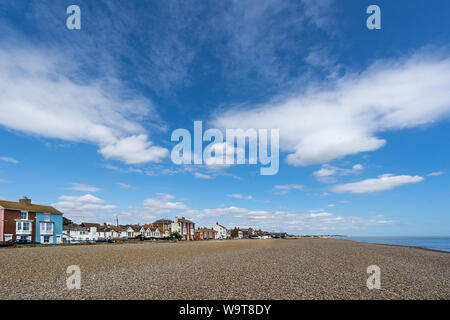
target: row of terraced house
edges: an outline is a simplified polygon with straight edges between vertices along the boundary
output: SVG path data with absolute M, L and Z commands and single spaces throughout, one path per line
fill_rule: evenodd
M 25 197 L 17 202 L 0 200 L 0 243 L 30 243 L 51 244 L 102 241 L 113 239 L 128 239 L 132 238 L 147 239 L 159 239 L 170 238 L 173 233 L 178 233 L 182 240 L 203 240 L 224 239 L 249 238 L 255 235 L 265 234 L 260 230 L 254 231 L 250 228 L 246 229 L 235 228 L 228 229 L 217 222 L 212 228 L 205 227 L 195 228 L 195 223 L 183 217 L 175 217 L 174 220 L 166 219 L 157 220 L 151 224 L 139 225 L 115 225 L 84 222 L 80 224 L 70 223 L 63 225 L 63 213 L 53 207 L 33 204 L 29 198 Z
M 156 221 L 151 224 L 139 225 L 128 225 L 116 226 L 104 223 L 103 225 L 94 223 L 88 223 L 84 222 L 80 224 L 71 223 L 63 227 L 63 242 L 70 242 L 97 241 L 101 239 L 121 239 L 125 238 L 130 239 L 136 238 L 143 239 L 157 239 L 170 238 L 173 233 L 177 233 L 181 235 L 181 240 L 202 240 L 227 239 L 227 229 L 218 223 L 214 227 L 210 228 L 203 227 L 195 229 L 195 223 L 183 217 L 181 218 L 175 217 L 173 221 L 168 219 L 161 219 Z

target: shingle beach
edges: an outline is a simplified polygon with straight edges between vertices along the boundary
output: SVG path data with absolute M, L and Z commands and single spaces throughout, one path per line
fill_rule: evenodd
M 238 240 L 165 243 L 110 244 L 17 248 L 0 248 L 0 299 L 450 299 L 450 254 L 416 248 L 360 243 L 347 240 L 329 239 L 305 239 L 286 240 Z M 68 291 L 66 285 L 68 265 L 78 265 L 81 270 L 81 289 Z M 381 290 L 369 290 L 365 284 L 369 275 L 366 271 L 369 265 L 378 265 L 381 270 Z

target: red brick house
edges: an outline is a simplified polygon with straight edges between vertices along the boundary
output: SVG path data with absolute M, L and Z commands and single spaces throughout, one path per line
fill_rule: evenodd
M 218 232 L 213 229 L 207 228 L 198 228 L 194 233 L 194 239 L 197 240 L 212 240 L 216 239 L 216 233 Z

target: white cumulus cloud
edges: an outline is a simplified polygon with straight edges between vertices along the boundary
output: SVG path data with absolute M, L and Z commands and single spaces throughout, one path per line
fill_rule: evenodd
M 423 52 L 395 60 L 379 61 L 360 73 L 349 74 L 324 85 L 309 87 L 301 93 L 294 93 L 286 97 L 279 97 L 268 103 L 251 108 L 233 109 L 212 119 L 215 126 L 225 128 L 264 128 L 280 130 L 280 146 L 282 150 L 289 153 L 286 159 L 289 164 L 299 166 L 326 162 L 334 159 L 367 151 L 374 151 L 385 145 L 386 140 L 377 136 L 380 132 L 410 128 L 431 123 L 447 117 L 450 112 L 450 82 L 447 77 L 450 72 L 450 57 L 434 56 Z
M 79 78 L 76 61 L 68 61 L 60 55 L 49 50 L 29 48 L 25 45 L 20 49 L 5 45 L 0 50 L 0 122 L 0 126 L 41 137 L 96 144 L 104 158 L 119 160 L 131 164 L 159 161 L 168 154 L 168 150 L 157 146 L 153 146 L 140 120 L 155 120 L 155 111 L 152 102 L 122 87 L 119 80 L 109 76 L 104 79 L 95 79 Z

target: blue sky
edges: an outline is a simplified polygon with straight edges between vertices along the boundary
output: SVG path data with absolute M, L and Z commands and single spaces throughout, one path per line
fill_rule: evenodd
M 450 19 L 450 4 L 446 1 L 361 1 L 273 1 L 20 1 L 2 1 L 0 8 L 0 199 L 16 200 L 25 195 L 35 202 L 54 205 L 75 221 L 114 222 L 117 215 L 121 223 L 149 223 L 160 217 L 186 216 L 201 226 L 208 226 L 218 221 L 227 226 L 253 227 L 299 234 L 394 235 L 449 235 L 450 191 L 449 175 L 450 152 Z M 280 130 L 280 170 L 275 176 L 260 176 L 258 165 L 234 165 L 226 167 L 199 165 L 174 165 L 169 153 L 176 144 L 170 140 L 173 129 L 184 128 L 193 131 L 193 120 L 202 120 L 205 128 L 263 128 Z M 66 25 L 66 8 L 73 3 L 81 7 L 81 30 L 67 30 Z M 375 3 L 381 8 L 381 30 L 368 30 L 366 8 Z

